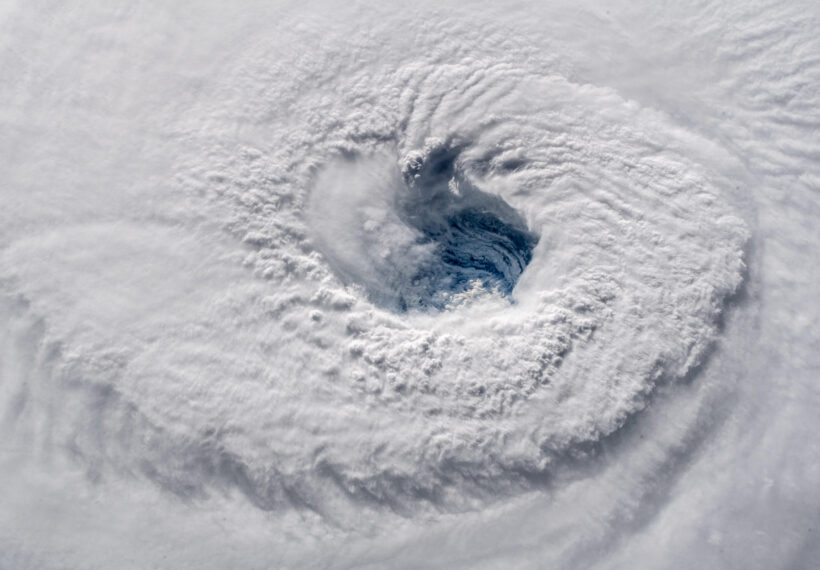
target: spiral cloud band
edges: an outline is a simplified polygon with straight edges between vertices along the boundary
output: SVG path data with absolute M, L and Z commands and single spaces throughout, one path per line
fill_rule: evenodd
M 820 553 L 818 420 L 818 183 L 820 179 L 820 41 L 814 4 L 702 3 L 690 6 L 576 3 L 434 5 L 247 3 L 241 10 L 216 3 L 153 3 L 74 7 L 15 3 L 2 10 L 3 188 L 0 197 L 0 461 L 0 567 L 401 568 L 809 568 Z

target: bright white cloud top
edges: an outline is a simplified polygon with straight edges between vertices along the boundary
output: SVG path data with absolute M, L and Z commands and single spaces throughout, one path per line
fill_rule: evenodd
M 399 7 L 382 3 L 224 6 L 182 2 L 74 7 L 13 3 L 1 11 L 0 258 L 0 567 L 397 568 L 809 568 L 820 554 L 819 329 L 820 229 L 820 23 L 814 3 L 659 5 L 571 3 Z

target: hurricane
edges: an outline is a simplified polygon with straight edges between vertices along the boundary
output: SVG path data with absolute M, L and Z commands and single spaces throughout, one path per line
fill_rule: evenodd
M 102 3 L 9 2 L 1 11 L 0 272 L 0 568 L 744 568 L 812 569 L 820 553 L 820 387 L 820 193 L 820 11 L 813 2 L 476 2 L 403 4 L 394 2 Z

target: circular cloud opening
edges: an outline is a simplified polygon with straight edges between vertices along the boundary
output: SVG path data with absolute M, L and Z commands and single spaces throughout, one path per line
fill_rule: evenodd
M 482 191 L 469 181 L 458 164 L 459 148 L 435 145 L 422 152 L 411 153 L 404 159 L 400 174 L 392 163 L 387 170 L 383 158 L 356 159 L 326 170 L 319 179 L 309 207 L 309 213 L 320 248 L 336 272 L 345 282 L 363 287 L 370 301 L 395 311 L 444 310 L 486 295 L 510 298 L 517 281 L 532 258 L 532 252 L 538 241 L 538 235 L 531 231 L 521 215 L 498 196 Z M 373 185 L 382 186 L 375 193 Z

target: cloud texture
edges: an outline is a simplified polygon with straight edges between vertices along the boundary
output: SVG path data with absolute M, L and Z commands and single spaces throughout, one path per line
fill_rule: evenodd
M 818 225 L 820 54 L 815 6 L 709 2 L 690 6 L 568 4 L 421 6 L 412 13 L 382 4 L 248 5 L 240 10 L 186 3 L 83 7 L 19 4 L 2 10 L 1 155 L 4 175 L 0 203 L 0 416 L 5 436 L 0 461 L 0 565 L 12 567 L 171 567 L 806 568 L 818 553 L 818 324 Z

